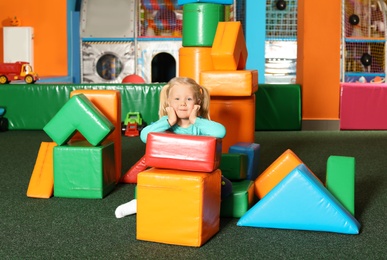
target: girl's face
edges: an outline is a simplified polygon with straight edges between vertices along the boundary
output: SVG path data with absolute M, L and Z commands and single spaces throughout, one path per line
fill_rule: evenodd
M 198 102 L 195 98 L 194 92 L 192 88 L 188 85 L 184 84 L 177 84 L 179 85 L 174 85 L 170 90 L 169 94 L 168 99 L 169 106 L 173 108 L 175 111 L 178 118 L 183 119 L 188 119 L 194 107 Z

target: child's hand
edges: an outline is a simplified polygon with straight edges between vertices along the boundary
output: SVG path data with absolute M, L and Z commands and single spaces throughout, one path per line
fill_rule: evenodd
M 171 126 L 175 125 L 177 122 L 177 116 L 175 110 L 171 107 L 167 107 L 164 109 L 166 109 L 168 117 L 168 121 L 170 125 Z
M 200 109 L 200 105 L 194 105 L 194 107 L 189 117 L 189 120 L 191 124 L 194 124 L 196 120 L 198 113 Z

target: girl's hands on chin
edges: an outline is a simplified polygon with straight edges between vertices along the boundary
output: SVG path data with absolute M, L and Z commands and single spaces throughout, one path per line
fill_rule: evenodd
M 194 124 L 196 120 L 198 113 L 200 109 L 200 105 L 194 105 L 194 108 L 193 108 L 189 117 L 189 120 L 191 124 Z
M 166 109 L 168 117 L 168 121 L 171 126 L 175 125 L 177 121 L 177 116 L 175 110 L 171 107 L 166 107 Z

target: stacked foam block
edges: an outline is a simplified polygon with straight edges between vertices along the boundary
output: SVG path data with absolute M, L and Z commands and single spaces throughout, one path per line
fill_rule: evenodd
M 355 161 L 353 157 L 337 156 L 330 156 L 328 160 L 327 173 L 326 177 L 327 181 L 325 186 L 294 152 L 288 149 L 280 156 L 264 171 L 255 179 L 254 184 L 255 194 L 260 200 L 243 215 L 238 222 L 238 226 L 243 226 L 267 228 L 293 229 L 302 230 L 332 232 L 348 234 L 359 234 L 360 224 L 354 217 L 354 193 Z
M 221 172 L 219 166 L 221 155 L 221 139 L 205 136 L 179 135 L 171 133 L 149 133 L 147 138 L 145 160 L 151 168 L 139 173 L 137 177 L 137 203 L 136 238 L 140 240 L 170 244 L 198 247 L 202 245 L 219 231 L 220 215 L 220 208 Z
M 255 93 L 258 89 L 258 72 L 254 70 L 245 70 L 248 53 L 241 23 L 224 21 L 224 14 L 225 6 L 232 4 L 232 0 L 204 1 L 182 0 L 178 4 L 183 4 L 183 24 L 182 47 L 179 51 L 179 76 L 190 77 L 209 89 L 211 95 L 210 112 L 211 119 L 223 124 L 228 132 L 223 140 L 223 152 L 227 152 L 229 147 L 238 142 L 254 142 L 255 116 Z
M 256 93 L 255 129 L 256 131 L 287 130 L 301 130 L 302 120 L 301 86 L 298 84 L 260 84 L 259 89 Z
M 81 198 L 103 198 L 114 189 L 115 185 L 118 181 L 121 173 L 116 170 L 121 159 L 117 160 L 116 156 L 121 157 L 120 149 L 116 149 L 115 145 L 120 146 L 121 137 L 120 132 L 120 118 L 121 120 L 120 107 L 121 101 L 119 92 L 111 90 L 75 92 L 69 100 L 48 123 L 43 129 L 53 141 L 57 144 L 53 149 L 53 155 L 54 197 Z M 96 104 L 100 104 L 99 108 L 89 99 L 93 99 Z M 107 116 L 100 111 L 106 112 Z M 77 138 L 76 133 L 80 133 Z
M 223 176 L 230 180 L 232 184 L 232 194 L 222 199 L 221 206 L 221 217 L 232 217 L 239 218 L 243 216 L 252 205 L 257 201 L 254 192 L 254 182 L 258 175 L 258 168 L 260 153 L 260 145 L 255 143 L 238 142 L 230 147 L 228 153 L 223 153 L 220 166 Z

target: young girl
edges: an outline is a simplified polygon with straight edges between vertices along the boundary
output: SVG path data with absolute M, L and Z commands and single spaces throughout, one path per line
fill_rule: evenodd
M 211 136 L 219 138 L 223 138 L 226 133 L 225 127 L 221 124 L 210 120 L 209 112 L 210 98 L 208 90 L 196 83 L 193 79 L 182 77 L 177 77 L 170 80 L 168 84 L 160 91 L 159 120 L 149 125 L 142 130 L 140 136 L 141 140 L 146 143 L 149 132 L 163 132 L 168 131 L 179 134 Z M 136 201 L 135 199 L 116 208 L 115 214 L 117 218 L 136 213 Z M 222 176 L 222 198 L 230 194 L 232 189 L 231 182 Z
M 159 120 L 144 128 L 141 132 L 141 140 L 146 143 L 148 132 L 157 132 L 170 131 L 179 134 L 213 136 L 219 138 L 223 138 L 226 133 L 225 127 L 217 122 L 210 121 L 209 110 L 210 96 L 208 90 L 196 83 L 193 79 L 180 77 L 176 77 L 171 80 L 160 92 Z

